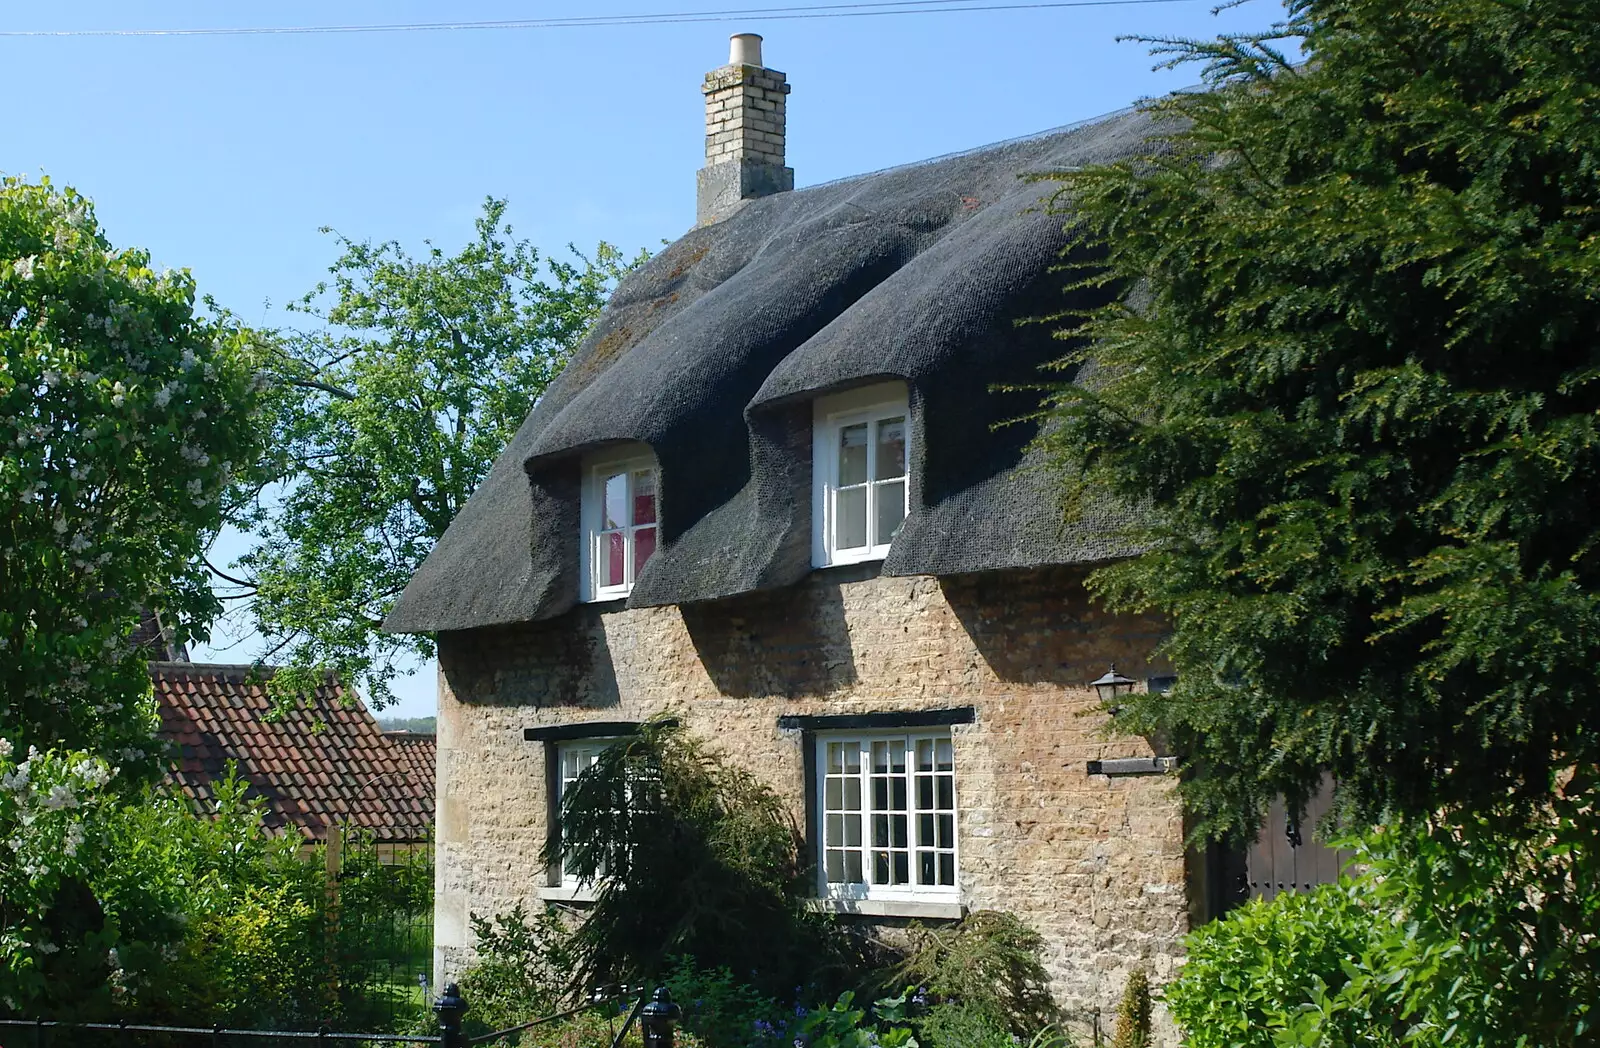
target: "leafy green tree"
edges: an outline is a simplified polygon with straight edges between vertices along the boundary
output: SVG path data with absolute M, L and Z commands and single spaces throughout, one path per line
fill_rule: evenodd
M 326 324 L 319 330 L 285 333 L 264 368 L 274 378 L 267 401 L 273 456 L 265 473 L 244 491 L 235 519 L 260 540 L 238 563 L 246 578 L 229 578 L 253 594 L 254 623 L 288 664 L 273 682 L 283 695 L 307 688 L 330 668 L 363 687 L 371 705 L 385 705 L 400 653 L 431 655 L 430 640 L 387 636 L 377 632 L 389 608 L 591 324 L 615 282 L 633 266 L 608 243 L 568 261 L 544 257 L 504 221 L 505 201 L 489 199 L 475 223 L 475 237 L 453 256 L 430 244 L 424 257 L 413 257 L 397 242 L 377 244 L 337 238 L 343 253 L 330 269 L 331 278 L 290 308 Z
M 235 465 L 254 462 L 261 445 L 252 418 L 254 336 L 228 319 L 196 314 L 194 282 L 186 272 L 153 272 L 146 252 L 111 247 L 86 200 L 69 189 L 9 177 L 0 182 L 0 516 L 0 1007 L 15 1009 L 45 994 L 107 989 L 124 919 L 94 879 L 111 865 L 107 835 L 121 803 L 153 778 L 157 768 L 154 709 L 144 653 L 129 643 L 143 606 L 160 606 L 181 630 L 202 628 L 216 609 L 201 555 L 222 521 L 220 499 Z
M 61 747 L 103 754 L 127 771 L 152 772 L 153 709 L 144 658 L 127 644 L 143 605 L 159 605 L 182 627 L 201 627 L 216 610 L 201 554 L 220 523 L 219 498 L 235 468 L 254 461 L 261 447 L 253 412 L 252 334 L 228 320 L 196 315 L 194 282 L 187 272 L 154 272 L 145 251 L 113 248 L 100 230 L 89 202 L 70 189 L 8 177 L 0 183 L 0 474 L 0 733 L 18 751 Z
M 1509 840 L 1537 838 L 1563 817 L 1552 805 L 1592 787 L 1600 734 L 1600 212 L 1600 57 L 1592 0 L 1291 0 L 1286 23 L 1261 36 L 1160 44 L 1174 59 L 1203 61 L 1208 89 L 1149 102 L 1164 126 L 1164 152 L 1062 176 L 1094 265 L 1078 275 L 1113 300 L 1069 332 L 1083 346 L 1065 364 L 1096 361 L 1083 382 L 1054 392 L 1047 441 L 1069 473 L 1071 503 L 1108 493 L 1142 509 L 1148 553 L 1096 572 L 1093 587 L 1114 606 L 1166 612 L 1178 685 L 1169 695 L 1137 695 L 1120 717 L 1124 729 L 1167 732 L 1183 762 L 1182 791 L 1205 833 L 1251 836 L 1264 803 L 1279 792 L 1301 802 L 1331 770 L 1348 817 L 1486 820 Z M 1286 41 L 1300 41 L 1304 62 L 1286 57 Z M 1594 821 L 1592 803 L 1571 816 Z

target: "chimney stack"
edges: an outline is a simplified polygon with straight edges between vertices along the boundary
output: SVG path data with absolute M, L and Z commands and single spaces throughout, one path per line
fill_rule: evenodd
M 729 63 L 706 74 L 702 90 L 706 98 L 706 163 L 697 177 L 697 224 L 706 225 L 727 217 L 747 200 L 793 189 L 793 170 L 785 165 L 786 96 L 790 90 L 785 74 L 762 66 L 760 35 L 738 33 L 731 38 Z

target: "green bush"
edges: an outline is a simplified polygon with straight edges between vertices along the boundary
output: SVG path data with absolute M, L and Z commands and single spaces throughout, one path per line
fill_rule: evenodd
M 574 966 L 573 935 L 558 915 L 544 908 L 529 915 L 520 904 L 509 913 L 486 919 L 476 914 L 471 914 L 476 958 L 457 981 L 463 995 L 469 1002 L 468 1027 L 475 1034 L 511 1027 L 559 1011 L 569 996 L 570 974 Z
M 1150 1048 L 1151 1042 L 1152 1001 L 1148 975 L 1141 967 L 1130 973 L 1119 1008 L 1112 1048 Z
M 1273 1048 L 1275 1032 L 1285 1029 L 1294 1013 L 1317 994 L 1336 991 L 1348 981 L 1347 963 L 1367 951 L 1374 938 L 1374 918 L 1348 882 L 1299 893 L 1284 893 L 1269 901 L 1253 901 L 1188 935 L 1186 961 L 1177 980 L 1166 987 L 1164 997 L 1173 1019 L 1186 1031 L 1189 1048 Z
M 683 1011 L 681 1028 L 712 1048 L 761 1048 L 765 1046 L 788 1048 L 807 1009 L 797 1003 L 785 1006 L 753 987 L 736 979 L 728 968 L 700 969 L 688 958 L 679 958 L 662 981 Z
M 948 930 L 915 925 L 910 928 L 910 947 L 904 959 L 878 984 L 885 989 L 908 986 L 919 988 L 939 1002 L 956 1004 L 1021 1038 L 1028 1038 L 1057 1021 L 1057 1008 L 1048 991 L 1048 974 L 1041 963 L 1042 937 L 1012 914 L 988 910 L 973 912 Z
M 579 983 L 603 979 L 651 982 L 670 967 L 672 957 L 689 956 L 703 969 L 728 968 L 767 994 L 780 994 L 797 984 L 848 985 L 856 963 L 854 937 L 807 907 L 812 881 L 800 853 L 801 838 L 785 803 L 766 783 L 731 763 L 671 721 L 656 720 L 604 750 L 563 795 L 559 835 L 548 842 L 543 858 L 550 864 L 564 863 L 577 880 L 596 884 L 596 900 L 576 936 L 574 978 Z
M 1015 1048 L 1016 1043 L 1011 1032 L 986 1009 L 973 1008 L 963 1004 L 943 1003 L 932 1007 L 917 1025 L 925 1048 Z

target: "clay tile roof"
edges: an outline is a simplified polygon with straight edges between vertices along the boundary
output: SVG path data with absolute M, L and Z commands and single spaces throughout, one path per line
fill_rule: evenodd
M 266 827 L 272 833 L 296 832 L 307 840 L 322 840 L 331 821 L 340 818 L 386 842 L 419 841 L 429 836 L 433 825 L 435 736 L 383 731 L 359 699 L 332 678 L 279 720 L 266 720 L 268 704 L 260 685 L 272 672 L 271 668 L 155 661 L 149 665 L 161 721 L 160 735 L 173 746 L 167 779 L 201 811 L 213 802 L 213 780 L 222 776 L 227 761 L 234 760 L 238 773 L 267 804 Z

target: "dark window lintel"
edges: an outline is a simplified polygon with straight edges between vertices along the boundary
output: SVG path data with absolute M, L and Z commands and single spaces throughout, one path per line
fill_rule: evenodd
M 641 722 L 633 721 L 587 721 L 525 728 L 523 734 L 526 741 L 558 742 L 585 739 L 627 736 L 637 734 Z M 676 726 L 676 719 L 667 719 L 661 722 L 668 726 Z
M 810 732 L 839 730 L 916 728 L 975 723 L 975 706 L 964 707 L 837 715 L 788 715 L 779 717 L 777 723 L 780 729 L 797 729 Z

